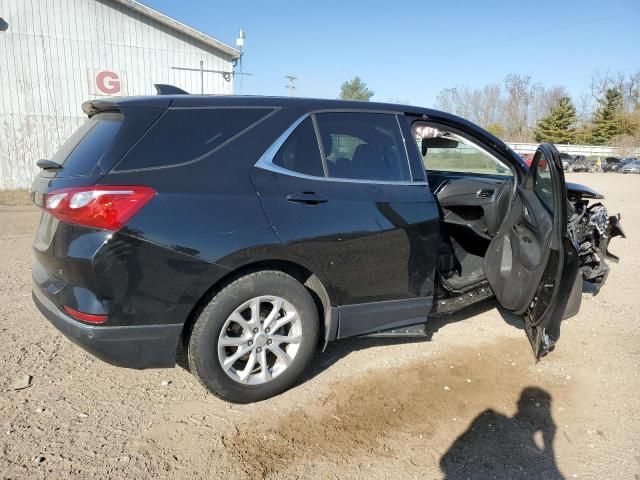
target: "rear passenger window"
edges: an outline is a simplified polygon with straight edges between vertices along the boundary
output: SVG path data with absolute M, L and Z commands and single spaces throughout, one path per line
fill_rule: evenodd
M 295 130 L 288 138 L 279 150 L 273 159 L 272 163 L 283 168 L 296 172 L 308 175 L 323 177 L 324 175 L 320 152 L 313 124 L 311 118 L 306 118 Z
M 402 135 L 395 115 L 379 113 L 322 113 L 316 115 L 325 155 L 329 177 L 337 178 L 384 181 L 410 181 L 410 172 Z
M 174 108 L 166 111 L 159 121 L 123 159 L 115 169 L 126 170 L 181 164 L 199 159 L 231 140 L 273 111 L 267 108 Z
M 113 142 L 123 122 L 123 116 L 118 113 L 103 113 L 95 115 L 88 120 L 72 135 L 52 158 L 53 161 L 64 165 L 60 176 L 78 176 L 89 175 L 94 171 Z

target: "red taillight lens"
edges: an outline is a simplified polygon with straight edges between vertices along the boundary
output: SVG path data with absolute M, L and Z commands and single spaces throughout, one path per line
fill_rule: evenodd
M 153 189 L 143 186 L 93 186 L 88 187 L 71 188 L 54 191 L 45 195 L 44 202 L 44 208 L 55 217 L 64 222 L 102 229 L 117 231 L 157 193 Z
M 67 306 L 63 306 L 63 310 L 69 315 L 75 319 L 90 323 L 103 323 L 107 320 L 108 316 L 106 315 L 102 315 L 90 314 L 78 311 Z

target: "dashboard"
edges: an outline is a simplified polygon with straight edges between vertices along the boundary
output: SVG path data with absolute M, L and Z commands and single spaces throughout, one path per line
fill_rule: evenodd
M 465 228 L 485 239 L 491 239 L 497 232 L 504 218 L 508 211 L 512 186 L 512 177 L 497 175 L 475 175 L 466 173 L 435 171 L 426 171 L 431 191 L 437 199 L 442 211 L 442 221 L 449 224 Z

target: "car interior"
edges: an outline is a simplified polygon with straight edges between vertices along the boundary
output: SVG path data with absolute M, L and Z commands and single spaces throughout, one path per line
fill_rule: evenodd
M 438 201 L 442 225 L 437 271 L 441 284 L 450 292 L 463 293 L 486 279 L 484 268 L 484 258 L 491 240 L 497 233 L 508 212 L 514 185 L 511 169 L 471 140 L 458 133 L 429 122 L 414 122 L 412 130 L 421 152 L 430 189 Z

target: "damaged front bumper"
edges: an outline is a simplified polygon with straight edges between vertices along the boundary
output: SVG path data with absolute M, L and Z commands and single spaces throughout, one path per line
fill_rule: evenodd
M 599 203 L 588 206 L 584 203 L 581 208 L 577 208 L 569 223 L 569 230 L 578 245 L 578 251 L 581 273 L 588 291 L 596 294 L 605 282 L 609 272 L 608 260 L 617 263 L 619 258 L 608 250 L 611 239 L 618 236 L 623 238 L 627 238 L 620 224 L 620 215 L 609 216 L 605 206 Z

